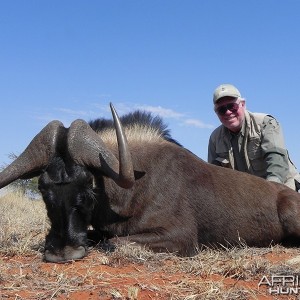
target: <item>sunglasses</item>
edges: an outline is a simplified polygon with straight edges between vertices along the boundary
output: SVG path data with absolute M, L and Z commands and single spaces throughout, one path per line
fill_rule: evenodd
M 224 116 L 227 111 L 228 110 L 232 112 L 232 113 L 236 113 L 238 111 L 240 102 L 236 103 L 236 102 L 232 103 L 229 103 L 225 105 L 219 107 L 215 109 L 216 113 L 219 115 Z

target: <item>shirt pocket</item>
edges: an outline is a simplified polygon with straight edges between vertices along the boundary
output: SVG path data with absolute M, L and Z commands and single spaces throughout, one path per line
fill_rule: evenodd
M 249 138 L 248 143 L 248 157 L 253 170 L 258 171 L 263 171 L 265 168 L 263 159 L 262 154 L 261 141 L 258 136 L 257 138 Z

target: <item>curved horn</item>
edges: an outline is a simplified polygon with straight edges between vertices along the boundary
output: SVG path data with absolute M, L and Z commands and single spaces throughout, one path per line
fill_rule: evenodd
M 104 173 L 115 181 L 120 187 L 127 188 L 131 188 L 134 183 L 134 174 L 132 161 L 125 134 L 118 116 L 114 108 L 111 103 L 111 108 L 114 119 L 117 137 L 119 152 L 119 161 L 114 155 L 106 146 L 99 135 L 83 120 L 77 120 L 72 123 L 69 130 L 68 139 L 68 149 L 75 162 L 79 164 L 101 169 Z
M 0 188 L 1 188 L 18 179 L 34 173 L 40 170 L 48 164 L 50 160 L 56 152 L 56 148 L 57 142 L 61 134 L 62 134 L 60 129 L 64 127 L 62 123 L 58 121 L 52 121 L 41 130 L 33 139 L 21 155 L 17 158 L 0 173 Z
M 130 152 L 128 145 L 126 136 L 121 123 L 118 115 L 112 103 L 110 103 L 110 106 L 114 121 L 114 124 L 116 131 L 118 145 L 119 157 L 119 172 L 120 180 L 125 182 L 127 181 L 133 184 L 135 180 L 132 160 Z

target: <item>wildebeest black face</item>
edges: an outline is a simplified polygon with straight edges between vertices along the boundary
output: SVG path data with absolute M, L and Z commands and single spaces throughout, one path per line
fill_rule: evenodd
M 85 168 L 72 163 L 68 165 L 60 158 L 55 158 L 47 168 L 46 172 L 41 175 L 39 181 L 39 187 L 46 205 L 48 216 L 51 222 L 51 228 L 46 238 L 45 251 L 45 261 L 55 262 L 71 260 L 82 258 L 86 254 L 87 232 L 87 226 L 90 224 L 91 212 L 93 208 L 93 194 L 92 190 L 93 178 L 91 174 Z
M 4 187 L 18 179 L 27 179 L 40 175 L 39 187 L 46 205 L 48 215 L 51 222 L 51 229 L 46 238 L 45 253 L 45 260 L 55 262 L 78 259 L 83 257 L 86 253 L 87 227 L 90 223 L 94 202 L 94 196 L 92 188 L 94 178 L 88 169 L 112 179 L 120 187 L 129 189 L 135 184 L 135 178 L 131 156 L 126 137 L 119 118 L 112 104 L 110 104 L 113 118 L 118 147 L 118 159 L 104 142 L 99 134 L 85 121 L 78 119 L 72 122 L 69 128 L 64 127 L 60 121 L 55 120 L 48 123 L 32 140 L 20 156 L 0 173 L 0 188 Z

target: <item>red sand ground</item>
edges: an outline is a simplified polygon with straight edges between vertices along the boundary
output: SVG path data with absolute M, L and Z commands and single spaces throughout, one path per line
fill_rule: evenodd
M 192 282 L 195 288 L 199 284 L 211 286 L 215 283 L 221 283 L 224 291 L 234 288 L 241 288 L 252 292 L 245 295 L 239 299 L 256 299 L 260 300 L 283 299 L 296 299 L 281 296 L 276 298 L 269 295 L 264 287 L 258 288 L 258 280 L 239 280 L 214 274 L 207 276 L 195 275 L 177 270 L 173 260 L 165 260 L 161 262 L 139 263 L 120 260 L 111 262 L 110 258 L 97 251 L 92 251 L 87 257 L 80 261 L 59 264 L 47 263 L 43 262 L 40 255 L 22 257 L 18 256 L 10 257 L 0 256 L 0 299 L 72 299 L 76 300 L 117 299 L 137 299 L 141 300 L 160 299 L 214 299 L 205 297 L 205 293 L 201 298 L 201 290 L 199 286 L 198 297 L 189 286 Z M 284 253 L 269 253 L 263 256 L 274 263 L 291 258 L 291 255 Z

